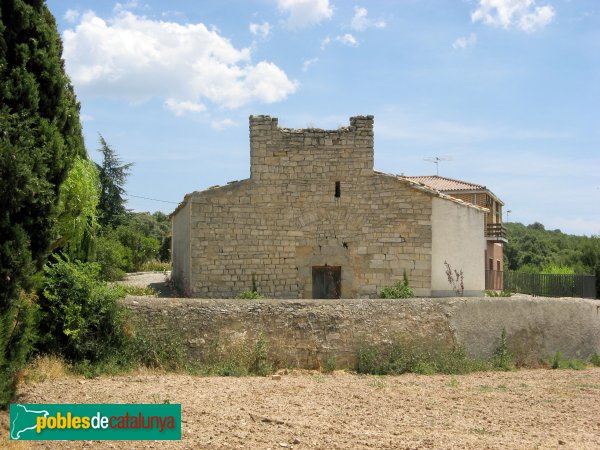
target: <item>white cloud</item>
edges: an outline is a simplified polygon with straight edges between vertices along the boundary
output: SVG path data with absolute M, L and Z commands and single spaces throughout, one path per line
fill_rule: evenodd
M 261 38 L 262 39 L 266 39 L 269 37 L 271 28 L 270 24 L 267 22 L 265 22 L 261 24 L 252 23 L 250 24 L 249 29 L 252 34 Z
M 357 39 L 351 34 L 347 33 L 347 34 L 337 36 L 332 39 L 329 35 L 321 41 L 320 49 L 325 50 L 328 45 L 332 42 L 339 42 L 345 45 L 353 47 L 357 47 L 358 43 Z
M 190 101 L 178 101 L 172 98 L 165 99 L 165 106 L 170 110 L 176 114 L 177 116 L 181 116 L 188 112 L 197 113 L 203 112 L 207 109 L 203 104 Z
M 67 9 L 67 10 L 64 15 L 64 18 L 67 22 L 74 23 L 76 22 L 80 15 L 80 11 L 73 9 Z
M 487 25 L 498 26 L 507 29 L 514 25 L 525 32 L 532 32 L 549 24 L 553 19 L 555 15 L 555 11 L 552 5 L 537 6 L 535 0 L 479 0 L 479 7 L 470 15 L 473 22 L 481 21 Z
M 119 97 L 138 102 L 154 98 L 163 98 L 166 106 L 177 114 L 188 112 L 198 112 L 207 100 L 221 107 L 236 108 L 255 101 L 270 103 L 283 100 L 297 89 L 297 83 L 289 79 L 285 73 L 273 63 L 262 61 L 256 64 L 251 63 L 251 51 L 247 48 L 238 49 L 215 30 L 210 30 L 203 24 L 181 24 L 150 19 L 125 11 L 106 21 L 90 11 L 84 14 L 75 28 L 64 31 L 64 56 L 68 73 L 79 91 Z
M 365 8 L 356 6 L 355 9 L 355 14 L 351 22 L 351 28 L 358 31 L 362 31 L 368 28 L 374 27 L 375 28 L 384 28 L 386 25 L 385 21 L 381 20 L 374 20 L 367 17 L 369 11 Z
M 213 120 L 211 123 L 211 127 L 214 129 L 219 130 L 223 130 L 237 125 L 237 123 L 232 120 L 228 118 L 221 120 Z
M 139 0 L 129 0 L 124 3 L 116 3 L 112 10 L 117 13 L 118 13 L 140 7 L 140 5 Z
M 455 49 L 465 49 L 469 47 L 471 47 L 475 45 L 477 41 L 477 37 L 475 33 L 471 33 L 468 37 L 466 36 L 462 36 L 458 38 L 453 42 L 452 47 Z
M 358 42 L 354 36 L 348 33 L 342 36 L 338 36 L 334 39 L 339 42 L 340 42 L 345 45 L 354 47 L 358 46 Z
M 94 117 L 90 115 L 86 114 L 81 114 L 80 116 L 80 120 L 83 122 L 87 122 L 94 121 Z
M 287 21 L 289 27 L 295 29 L 303 28 L 317 24 L 323 20 L 331 18 L 333 14 L 333 9 L 329 3 L 329 0 L 278 0 L 279 9 L 289 14 Z
M 304 61 L 303 64 L 302 68 L 302 72 L 307 72 L 312 65 L 319 61 L 319 59 L 320 58 L 316 57 Z

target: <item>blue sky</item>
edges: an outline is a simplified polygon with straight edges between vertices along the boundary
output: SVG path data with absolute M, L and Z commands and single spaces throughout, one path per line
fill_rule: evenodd
M 383 172 L 411 175 L 435 175 L 435 165 L 424 158 L 447 157 L 439 166 L 439 174 L 485 185 L 504 201 L 511 221 L 544 223 L 547 228 L 577 234 L 600 235 L 600 3 L 596 0 L 434 0 L 362 1 L 311 0 L 131 1 L 120 3 L 101 1 L 53 0 L 47 4 L 56 17 L 63 40 L 65 64 L 80 101 L 87 151 L 98 161 L 98 132 L 104 136 L 125 162 L 135 163 L 126 187 L 129 194 L 128 206 L 134 210 L 171 212 L 186 193 L 249 177 L 248 115 L 267 114 L 279 118 L 279 126 L 297 128 L 312 127 L 334 129 L 347 124 L 351 115 L 375 115 L 375 168 Z M 141 196 L 175 203 L 150 202 Z

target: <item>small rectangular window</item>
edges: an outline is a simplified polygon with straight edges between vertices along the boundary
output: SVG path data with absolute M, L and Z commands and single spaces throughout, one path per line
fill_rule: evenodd
M 335 196 L 336 198 L 340 198 L 341 196 L 341 188 L 340 183 L 341 182 L 337 181 L 335 183 Z

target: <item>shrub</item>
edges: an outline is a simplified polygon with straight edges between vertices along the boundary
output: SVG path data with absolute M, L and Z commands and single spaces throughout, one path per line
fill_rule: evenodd
M 595 366 L 600 367 L 600 355 L 596 354 L 594 354 L 590 359 L 591 364 Z
M 447 261 L 443 261 L 446 268 L 445 272 L 447 277 L 448 282 L 457 295 L 458 296 L 463 296 L 464 292 L 464 276 L 462 268 L 461 270 L 453 269 Z
M 403 299 L 410 298 L 414 297 L 414 293 L 412 289 L 408 284 L 408 280 L 399 281 L 393 285 L 385 287 L 380 291 L 380 298 L 397 299 Z
M 44 270 L 45 274 L 43 293 L 39 301 L 41 318 L 40 323 L 40 342 L 43 350 L 62 355 L 69 361 L 80 361 L 87 360 L 93 362 L 100 360 L 117 351 L 124 345 L 126 338 L 124 331 L 124 316 L 122 308 L 117 304 L 117 299 L 123 296 L 123 289 L 117 286 L 109 286 L 104 282 L 99 281 L 100 265 L 93 263 L 72 262 L 57 258 L 56 262 L 47 264 Z
M 245 290 L 236 296 L 237 299 L 261 299 L 265 298 L 263 295 L 255 291 L 251 290 Z

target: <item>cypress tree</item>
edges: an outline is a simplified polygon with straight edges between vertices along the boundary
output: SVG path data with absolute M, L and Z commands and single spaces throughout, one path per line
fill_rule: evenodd
M 39 272 L 45 262 L 52 242 L 59 188 L 76 157 L 86 157 L 79 117 L 79 106 L 61 60 L 62 46 L 55 20 L 43 0 L 0 0 L 0 407 L 9 402 L 14 391 L 16 376 L 32 346 L 32 296 L 26 294 L 33 286 L 35 274 Z

